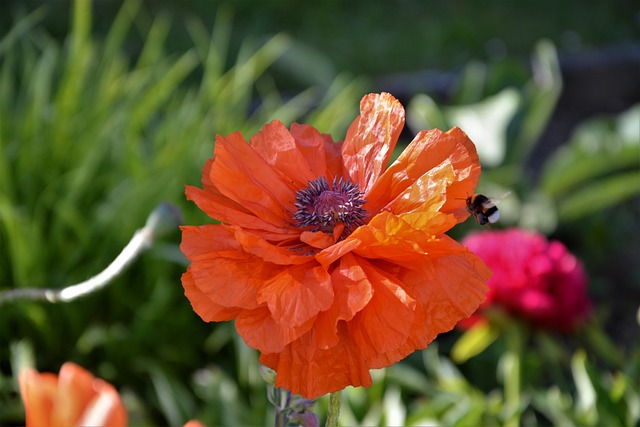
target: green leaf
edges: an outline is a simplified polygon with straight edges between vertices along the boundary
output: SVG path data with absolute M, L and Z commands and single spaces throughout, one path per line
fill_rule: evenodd
M 578 400 L 576 403 L 578 413 L 585 417 L 590 424 L 597 422 L 598 414 L 596 407 L 596 401 L 597 397 L 595 388 L 588 374 L 586 364 L 586 355 L 584 351 L 580 350 L 574 354 L 571 363 L 571 368 L 576 386 L 578 395 Z
M 520 163 L 525 160 L 544 130 L 554 110 L 562 88 L 561 74 L 556 50 L 554 45 L 549 40 L 544 40 L 537 43 L 532 61 L 533 76 L 524 88 L 523 99 L 523 107 L 517 126 L 516 134 L 513 141 L 510 141 L 506 163 Z
M 455 343 L 451 351 L 451 359 L 457 363 L 463 363 L 469 359 L 481 353 L 497 339 L 498 335 L 497 331 L 488 323 L 476 325 L 465 332 L 462 335 Z
M 637 165 L 640 160 L 640 146 L 624 146 L 614 150 L 599 150 L 586 153 L 582 150 L 571 145 L 558 151 L 546 164 L 542 182 L 542 189 L 548 194 L 555 197 L 559 197 L 571 191 L 576 187 L 590 180 L 610 173 Z
M 516 90 L 512 88 L 507 88 L 493 96 L 489 97 L 478 103 L 446 108 L 445 115 L 450 126 L 456 125 L 466 132 L 476 146 L 481 163 L 491 167 L 501 165 L 505 158 L 507 143 L 507 129 L 516 112 L 520 102 L 520 98 Z
M 570 220 L 574 221 L 582 217 L 592 213 L 620 203 L 634 196 L 640 194 L 640 172 L 631 172 L 622 174 L 600 181 L 595 182 L 559 202 L 559 215 L 561 220 Z
M 432 98 L 425 94 L 418 94 L 412 98 L 407 108 L 407 122 L 410 128 L 415 132 L 425 129 L 437 128 L 440 129 L 449 129 L 449 123 L 444 113 Z
M 382 403 L 386 425 L 400 426 L 405 424 L 407 410 L 403 402 L 400 388 L 396 386 L 390 386 L 385 391 Z

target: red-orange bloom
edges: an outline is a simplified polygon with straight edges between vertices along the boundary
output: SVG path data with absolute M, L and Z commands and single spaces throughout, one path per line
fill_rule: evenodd
M 39 373 L 32 369 L 23 370 L 19 375 L 19 383 L 26 413 L 26 426 L 32 426 L 67 427 L 72 426 L 125 426 L 127 422 L 127 413 L 118 393 L 113 386 L 99 378 L 95 378 L 92 374 L 75 364 L 68 362 L 62 366 L 58 375 L 50 373 Z
M 335 142 L 309 125 L 293 124 L 289 130 L 278 120 L 267 125 L 247 143 L 240 133 L 217 137 L 213 158 L 205 163 L 201 189 L 187 185 L 186 196 L 222 225 L 184 226 L 181 248 L 191 263 L 182 280 L 186 296 L 204 321 L 234 320 L 237 331 L 248 345 L 261 351 L 261 362 L 277 371 L 276 385 L 310 399 L 351 386 L 370 386 L 370 369 L 385 367 L 426 346 L 437 336 L 474 312 L 484 298 L 489 271 L 479 258 L 443 233 L 468 217 L 464 199 L 475 190 L 481 169 L 473 142 L 459 129 L 421 131 L 393 164 L 387 167 L 404 123 L 404 109 L 393 96 L 385 93 L 367 95 L 361 101 L 359 117 L 352 123 L 343 142 Z

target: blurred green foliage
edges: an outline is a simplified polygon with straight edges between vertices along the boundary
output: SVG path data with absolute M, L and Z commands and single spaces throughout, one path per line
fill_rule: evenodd
M 565 51 L 633 38 L 638 28 L 628 21 L 627 2 L 549 3 L 555 14 L 530 2 L 432 2 L 430 15 L 413 2 L 323 2 L 312 8 L 290 7 L 288 2 L 218 2 L 213 20 L 205 13 L 211 3 L 99 2 L 58 2 L 59 8 L 35 8 L 36 2 L 25 2 L 25 13 L 10 23 L 3 12 L 0 50 L 0 289 L 28 287 L 61 287 L 93 276 L 111 261 L 158 203 L 165 200 L 179 207 L 189 224 L 203 224 L 210 220 L 183 199 L 183 184 L 198 184 L 204 160 L 211 156 L 214 136 L 239 130 L 249 136 L 270 120 L 305 121 L 339 139 L 356 114 L 358 101 L 366 89 L 365 81 L 381 73 L 436 66 L 455 67 L 466 62 L 451 105 L 439 106 L 427 93 L 414 96 L 407 110 L 410 129 L 461 126 L 476 140 L 485 172 L 479 189 L 491 196 L 512 192 L 500 205 L 504 219 L 501 226 L 517 225 L 534 228 L 562 239 L 583 259 L 592 279 L 592 294 L 600 300 L 594 321 L 574 337 L 561 337 L 528 331 L 525 326 L 504 324 L 503 329 L 475 331 L 475 336 L 448 333 L 427 349 L 374 374 L 374 385 L 367 389 L 349 389 L 343 395 L 343 425 L 504 425 L 518 420 L 523 425 L 639 425 L 640 350 L 630 337 L 637 336 L 636 310 L 640 267 L 633 260 L 637 250 L 640 183 L 640 110 L 637 106 L 616 117 L 599 117 L 579 127 L 568 142 L 550 156 L 535 181 L 523 171 L 562 91 L 555 46 Z M 179 425 L 194 417 L 210 425 L 269 425 L 273 419 L 255 352 L 245 346 L 230 324 L 205 324 L 194 314 L 182 292 L 180 277 L 186 263 L 178 249 L 179 233 L 175 230 L 104 291 L 68 305 L 23 302 L 0 307 L 0 424 L 22 424 L 23 415 L 14 375 L 22 365 L 56 373 L 63 362 L 73 360 L 116 386 L 124 397 L 132 425 Z M 530 45 L 543 35 L 551 40 L 538 43 L 532 53 L 532 71 L 520 64 Z M 524 17 L 532 18 L 525 24 L 543 23 L 530 32 L 522 27 Z M 474 20 L 481 9 L 487 18 L 481 25 Z M 319 414 L 327 410 L 325 399 L 316 404 Z M 401 28 L 379 22 L 403 22 Z M 113 13 L 114 20 L 95 19 Z M 181 37 L 176 37 L 176 22 L 181 26 Z M 457 234 L 475 225 L 465 224 Z
M 167 16 L 148 22 L 140 19 L 140 2 L 125 2 L 103 41 L 91 37 L 91 2 L 77 1 L 75 5 L 72 31 L 62 45 L 39 27 L 41 9 L 20 19 L 0 43 L 0 154 L 0 287 L 59 287 L 84 280 L 106 267 L 158 203 L 165 200 L 180 207 L 189 223 L 205 223 L 208 219 L 187 204 L 183 194 L 185 183 L 198 184 L 203 163 L 213 153 L 213 136 L 240 130 L 249 136 L 274 118 L 289 123 L 302 117 L 328 132 L 341 133 L 356 112 L 361 89 L 358 81 L 339 76 L 327 89 L 310 88 L 287 100 L 280 98 L 265 70 L 291 46 L 291 38 L 281 34 L 264 41 L 247 40 L 233 60 L 227 60 L 232 21 L 230 15 L 220 10 L 212 33 L 195 17 L 188 23 L 194 46 L 181 54 L 169 54 L 165 47 L 171 23 Z M 134 424 L 159 423 L 177 425 L 193 415 L 197 399 L 190 384 L 191 379 L 226 388 L 231 380 L 241 400 L 257 399 L 248 390 L 261 381 L 257 375 L 255 355 L 235 341 L 231 325 L 208 326 L 199 320 L 182 294 L 180 275 L 186 263 L 178 249 L 179 235 L 176 229 L 167 242 L 160 242 L 110 288 L 80 302 L 63 305 L 24 303 L 2 306 L 0 359 L 5 376 L 11 356 L 10 343 L 30 342 L 38 369 L 56 372 L 64 360 L 73 360 L 119 386 L 133 400 L 142 413 L 132 413 Z M 19 424 L 22 417 L 14 383 L 3 376 L 1 390 L 0 420 Z M 122 47 L 133 26 L 145 25 L 146 43 L 133 63 Z M 252 411 L 239 411 L 226 424 L 263 424 L 265 400 Z M 197 84 L 185 82 L 195 74 L 200 76 Z M 230 411 L 217 417 L 232 417 Z

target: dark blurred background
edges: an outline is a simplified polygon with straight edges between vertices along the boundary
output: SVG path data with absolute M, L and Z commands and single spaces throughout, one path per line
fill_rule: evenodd
M 280 92 L 294 94 L 312 85 L 328 86 L 339 72 L 369 79 L 371 91 L 389 91 L 404 102 L 417 93 L 426 92 L 442 103 L 456 103 L 454 95 L 460 71 L 470 62 L 479 61 L 488 67 L 485 95 L 490 95 L 508 86 L 522 86 L 529 77 L 529 59 L 536 43 L 542 39 L 550 40 L 558 51 L 563 75 L 564 89 L 554 117 L 536 150 L 531 166 L 534 170 L 540 167 L 547 153 L 567 139 L 576 123 L 599 113 L 617 113 L 640 101 L 640 7 L 632 0 L 604 1 L 500 0 L 426 1 L 392 0 L 380 1 L 358 0 L 339 1 L 215 0 L 143 0 L 141 9 L 149 24 L 157 16 L 171 16 L 172 26 L 166 47 L 169 51 L 182 52 L 193 46 L 187 26 L 195 16 L 211 29 L 219 10 L 229 15 L 234 27 L 229 43 L 229 58 L 233 58 L 245 40 L 263 41 L 280 32 L 294 37 L 294 46 L 273 66 L 272 75 Z M 6 0 L 0 3 L 0 33 L 7 32 L 15 18 L 42 7 L 47 11 L 42 25 L 54 36 L 64 41 L 69 29 L 71 0 Z M 99 38 L 105 36 L 123 2 L 119 0 L 99 0 L 94 2 L 93 32 Z M 133 61 L 142 50 L 147 28 L 141 18 L 136 30 L 129 34 L 125 45 Z

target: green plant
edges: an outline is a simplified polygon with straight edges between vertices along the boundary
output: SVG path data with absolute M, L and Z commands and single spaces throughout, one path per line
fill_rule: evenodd
M 288 123 L 315 111 L 304 121 L 316 122 L 326 132 L 345 132 L 341 112 L 356 108 L 360 83 L 343 75 L 337 78 L 325 95 L 312 88 L 286 100 L 277 92 L 267 72 L 271 64 L 291 46 L 291 39 L 280 33 L 262 43 L 247 39 L 234 61 L 229 61 L 228 44 L 233 22 L 229 11 L 220 10 L 211 34 L 195 17 L 187 23 L 194 46 L 183 53 L 168 53 L 166 47 L 171 21 L 167 15 L 145 22 L 140 2 L 125 1 L 104 40 L 95 39 L 91 34 L 92 2 L 75 1 L 69 38 L 61 45 L 37 25 L 47 11 L 40 9 L 18 21 L 0 43 L 0 288 L 59 287 L 84 280 L 105 268 L 158 203 L 165 200 L 179 207 L 188 219 L 199 214 L 184 200 L 184 183 L 198 183 L 203 161 L 212 154 L 214 135 L 240 130 L 249 134 L 276 118 Z M 211 378 L 223 388 L 233 376 L 239 395 L 235 410 L 210 416 L 219 423 L 263 423 L 265 401 L 262 381 L 250 370 L 258 364 L 255 355 L 232 338 L 229 325 L 210 327 L 195 316 L 184 297 L 179 278 L 185 263 L 178 249 L 179 237 L 176 229 L 106 290 L 65 306 L 26 302 L 4 306 L 0 315 L 1 342 L 31 344 L 37 369 L 55 372 L 65 360 L 73 360 L 113 383 L 132 401 L 134 423 L 178 424 L 193 415 L 194 409 L 210 397 L 192 393 L 190 381 Z M 20 404 L 7 371 L 12 355 L 9 345 L 0 347 L 1 381 L 0 422 L 20 422 Z M 147 35 L 141 54 L 133 60 L 126 54 L 125 39 L 134 26 Z

